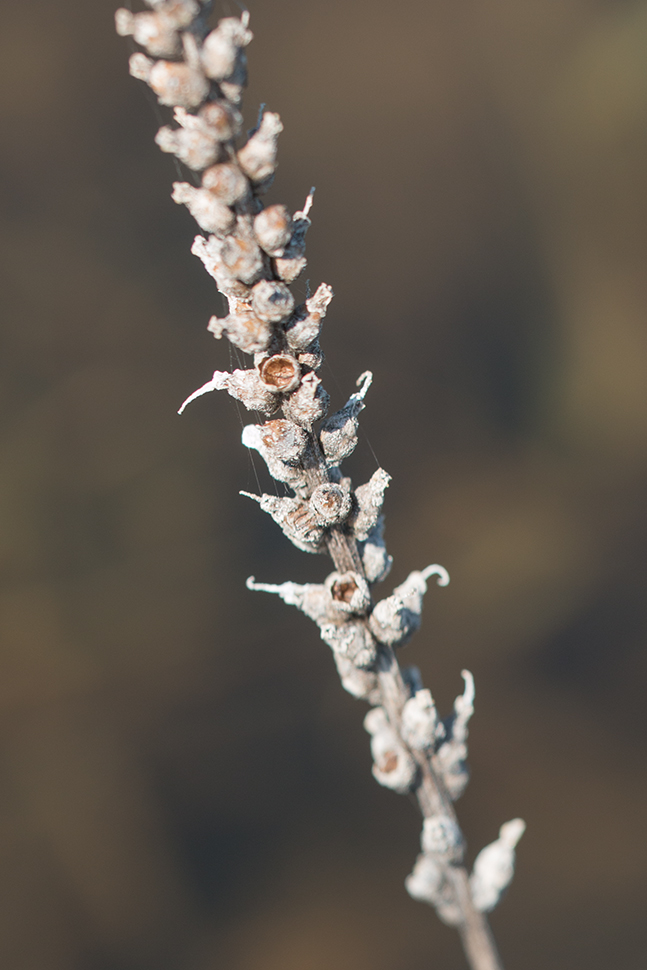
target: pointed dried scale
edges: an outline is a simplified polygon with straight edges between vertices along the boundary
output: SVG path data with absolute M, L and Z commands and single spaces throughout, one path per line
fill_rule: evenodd
M 448 720 L 440 720 L 430 691 L 424 689 L 417 667 L 400 668 L 394 653 L 419 627 L 427 580 L 435 573 L 441 586 L 450 582 L 447 572 L 438 564 L 414 572 L 387 597 L 374 605 L 371 586 L 387 576 L 392 561 L 385 547 L 383 505 L 391 475 L 379 467 L 367 483 L 354 488 L 339 466 L 357 448 L 359 419 L 373 375 L 366 370 L 345 406 L 326 419 L 330 399 L 317 372 L 323 358 L 319 342 L 322 324 L 334 293 L 325 282 L 299 307 L 290 288 L 306 265 L 305 244 L 315 189 L 310 190 L 302 210 L 292 214 L 282 203 L 264 207 L 261 197 L 274 179 L 281 122 L 279 114 L 261 109 L 258 123 L 243 145 L 239 143 L 242 121 L 238 105 L 247 75 L 245 50 L 252 38 L 248 13 L 223 19 L 211 30 L 207 23 L 211 4 L 194 0 L 145 0 L 151 11 L 135 14 L 123 8 L 116 12 L 116 28 L 145 49 L 130 56 L 130 73 L 150 86 L 161 104 L 174 108 L 173 122 L 157 132 L 157 144 L 199 175 L 200 185 L 176 181 L 172 198 L 187 207 L 206 235 L 196 236 L 192 248 L 229 303 L 227 316 L 212 316 L 207 326 L 216 338 L 226 337 L 238 350 L 254 355 L 253 366 L 231 372 L 215 371 L 211 379 L 188 397 L 180 409 L 212 390 L 225 390 L 264 420 L 243 428 L 242 443 L 261 454 L 272 477 L 292 489 L 292 496 L 250 495 L 300 550 L 331 555 L 335 569 L 322 583 L 273 585 L 247 580 L 249 590 L 274 593 L 313 619 L 330 650 L 345 690 L 372 705 L 363 725 L 371 736 L 374 778 L 397 793 L 414 793 L 423 815 L 422 850 L 405 885 L 411 896 L 434 906 L 443 922 L 458 926 L 471 970 L 503 970 L 483 912 L 494 907 L 513 876 L 514 850 L 525 826 L 519 818 L 502 826 L 499 838 L 478 855 L 470 878 L 463 864 L 464 841 L 452 803 L 467 785 L 467 725 L 474 708 L 473 676 L 464 670 L 465 688 Z

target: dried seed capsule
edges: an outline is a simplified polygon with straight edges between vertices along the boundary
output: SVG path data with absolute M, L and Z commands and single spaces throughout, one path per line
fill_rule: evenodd
M 334 660 L 344 689 L 357 699 L 363 699 L 372 704 L 379 703 L 380 695 L 376 674 L 372 671 L 357 667 L 352 661 L 342 654 L 333 651 Z
M 358 573 L 352 572 L 342 573 L 334 572 L 326 578 L 325 587 L 329 590 L 329 594 L 338 611 L 345 614 L 363 615 L 368 611 L 371 602 L 370 593 L 366 581 Z
M 236 370 L 231 373 L 227 372 L 215 371 L 211 380 L 190 395 L 181 406 L 178 413 L 182 413 L 188 404 L 197 398 L 211 391 L 226 389 L 230 395 L 244 404 L 248 410 L 253 410 L 268 415 L 275 413 L 278 408 L 279 402 L 278 397 L 270 392 L 261 382 L 256 371 L 251 370 Z
M 276 274 L 281 280 L 288 284 L 292 283 L 301 275 L 307 264 L 306 256 L 292 257 L 283 256 L 285 257 L 277 257 L 274 261 L 274 266 Z
M 300 367 L 295 358 L 285 354 L 278 354 L 264 359 L 259 366 L 259 375 L 265 385 L 276 392 L 288 393 L 298 386 L 300 379 Z
M 431 692 L 427 689 L 420 689 L 405 704 L 402 711 L 402 737 L 411 748 L 418 750 L 433 750 L 438 739 L 438 734 L 437 730 L 439 725 L 437 713 Z M 441 724 L 441 731 L 444 735 L 444 729 Z
M 272 326 L 262 321 L 249 309 L 245 308 L 224 318 L 212 316 L 207 328 L 218 339 L 225 334 L 231 343 L 247 354 L 257 353 L 266 351 L 269 347 L 273 336 Z
M 461 861 L 464 850 L 464 842 L 462 834 L 455 821 L 447 815 L 436 815 L 424 819 L 421 840 L 423 852 L 431 854 L 446 863 L 456 863 Z
M 308 438 L 302 428 L 285 419 L 275 419 L 262 425 L 259 430 L 264 448 L 274 457 L 286 462 L 300 462 L 306 452 L 308 445 Z
M 231 76 L 236 69 L 239 51 L 253 39 L 253 35 L 247 27 L 248 18 L 245 20 L 234 18 L 221 19 L 216 28 L 208 34 L 204 41 L 202 51 L 202 61 L 206 75 L 216 81 L 221 81 Z
M 198 224 L 203 230 L 220 235 L 224 235 L 231 231 L 236 221 L 233 211 L 206 189 L 198 189 L 185 182 L 174 182 L 172 197 L 177 204 L 185 204 Z
M 302 367 L 314 370 L 318 370 L 325 358 L 317 339 L 305 349 L 307 350 L 297 354 L 297 358 Z
M 132 35 L 137 43 L 146 48 L 150 55 L 161 57 L 178 55 L 180 48 L 178 30 L 189 25 L 199 12 L 199 7 L 195 0 L 176 0 L 176 2 L 154 5 L 159 8 L 154 12 L 146 12 L 134 14 L 129 10 L 122 8 L 116 11 L 115 18 L 116 32 L 122 36 Z
M 305 304 L 299 307 L 285 325 L 285 332 L 289 347 L 294 351 L 302 351 L 310 347 L 319 336 L 321 330 L 322 322 L 333 296 L 332 288 L 328 284 L 322 283 L 317 289 L 314 295 L 307 300 Z
M 341 625 L 337 623 L 329 624 L 320 624 L 320 630 L 321 638 L 330 646 L 334 653 L 346 657 L 357 667 L 363 669 L 371 669 L 375 664 L 377 657 L 377 647 L 375 641 L 363 622 L 350 619 Z
M 279 114 L 264 111 L 260 125 L 244 147 L 238 153 L 238 161 L 245 174 L 255 183 L 261 183 L 273 175 L 276 168 L 276 163 L 278 135 L 283 129 Z
M 282 256 L 285 248 L 292 234 L 292 219 L 286 205 L 277 204 L 268 207 L 260 212 L 254 220 L 254 231 L 257 239 L 262 248 L 271 256 Z
M 221 241 L 218 237 L 210 236 L 208 240 L 199 234 L 194 240 L 191 250 L 192 253 L 200 258 L 209 274 L 215 279 L 219 291 L 229 299 L 230 307 L 238 302 L 243 303 L 251 296 L 249 288 L 232 275 L 222 258 Z
M 351 516 L 351 521 L 355 537 L 359 540 L 366 540 L 374 528 L 380 516 L 384 499 L 384 492 L 391 479 L 390 475 L 380 468 L 373 475 L 368 483 L 359 487 L 354 491 L 357 504 L 357 508 Z
M 349 515 L 351 508 L 351 500 L 350 491 L 334 483 L 327 483 L 319 486 L 314 490 L 310 499 L 310 503 L 319 521 L 326 526 L 330 526 L 342 523 Z
M 219 289 L 228 295 L 227 278 L 239 281 L 248 285 L 254 283 L 264 272 L 263 258 L 246 221 L 238 217 L 235 232 L 222 239 L 210 235 L 208 242 L 195 240 L 192 251 L 202 259 L 207 269 L 217 280 Z M 243 296 L 248 291 L 242 290 Z
M 214 130 L 220 141 L 227 141 L 239 134 L 242 124 L 242 117 L 237 109 L 228 104 L 217 101 L 209 101 L 199 110 L 198 117 L 205 125 Z
M 297 498 L 282 498 L 266 495 L 259 496 L 246 492 L 239 493 L 251 498 L 259 504 L 264 511 L 268 512 L 287 537 L 297 548 L 310 553 L 318 553 L 326 551 L 323 539 L 324 530 L 315 520 L 307 503 Z
M 391 726 L 383 708 L 376 707 L 366 715 L 364 722 L 365 729 L 371 736 L 371 749 L 374 761 L 373 774 L 378 783 L 399 793 L 407 793 L 411 788 L 417 776 L 417 766 Z
M 177 106 L 174 112 L 175 121 L 181 126 L 177 129 L 165 126 L 158 130 L 155 140 L 162 151 L 175 154 L 182 162 L 192 169 L 198 171 L 213 165 L 218 159 L 222 150 L 221 143 L 231 139 L 237 132 L 240 122 L 221 102 L 209 102 L 202 107 L 197 115 L 189 113 L 183 108 Z M 225 198 L 220 200 L 230 205 Z
M 308 444 L 307 436 L 302 428 L 285 419 L 277 419 L 262 425 L 248 425 L 243 429 L 242 442 L 244 446 L 258 451 L 266 462 L 269 472 L 275 480 L 286 483 L 298 492 L 306 487 L 307 483 L 305 473 L 300 461 L 306 452 Z
M 116 32 L 121 36 L 127 36 L 132 35 L 135 41 L 146 49 L 153 56 L 160 57 L 177 55 L 180 50 L 179 36 L 173 25 L 165 21 L 158 13 L 150 12 L 135 14 L 126 9 L 122 8 L 116 11 L 115 16 Z
M 384 518 L 380 516 L 375 526 L 365 541 L 358 543 L 358 548 L 368 583 L 381 582 L 389 573 L 394 559 L 387 552 L 383 537 Z
M 244 199 L 249 194 L 249 184 L 247 179 L 236 164 L 230 163 L 220 163 L 209 168 L 203 173 L 202 186 L 218 197 L 220 201 L 228 205 L 234 205 Z
M 253 287 L 252 304 L 254 311 L 260 319 L 276 323 L 286 320 L 292 312 L 294 307 L 294 297 L 286 285 L 280 282 L 267 280 L 262 280 Z
M 442 868 L 437 859 L 430 855 L 419 854 L 412 872 L 405 881 L 405 887 L 412 898 L 432 904 L 436 903 L 444 878 Z
M 168 126 L 161 127 L 155 137 L 155 142 L 164 153 L 174 153 L 183 164 L 195 171 L 203 169 L 212 164 L 218 159 L 220 151 L 220 143 L 214 135 L 207 130 L 182 128 L 174 129 Z
M 348 604 L 339 602 L 331 596 L 331 588 L 340 576 L 335 572 L 332 577 L 328 577 L 325 584 L 309 584 L 301 585 L 289 582 L 278 585 L 257 583 L 252 576 L 247 581 L 247 586 L 251 589 L 277 594 L 286 604 L 295 606 L 303 612 L 319 626 L 330 624 L 341 625 L 347 620 L 349 615 Z
M 515 859 L 515 848 L 526 827 L 522 819 L 518 818 L 510 821 L 501 826 L 498 839 L 484 848 L 476 858 L 470 880 L 470 889 L 475 908 L 482 912 L 488 912 L 494 909 L 513 878 Z
M 334 466 L 338 465 L 353 452 L 357 444 L 358 436 L 358 415 L 365 407 L 364 398 L 372 382 L 372 375 L 371 371 L 366 371 L 358 378 L 357 385 L 361 389 L 351 396 L 345 406 L 326 420 L 320 430 L 319 436 L 323 452 L 329 465 Z
M 292 283 L 300 274 L 306 266 L 305 251 L 305 239 L 307 231 L 311 224 L 308 214 L 312 205 L 314 189 L 313 187 L 308 196 L 303 210 L 295 213 L 293 217 L 293 232 L 282 256 L 275 258 L 275 269 L 278 276 L 287 283 Z
M 458 905 L 452 888 L 445 878 L 445 866 L 439 863 L 438 858 L 430 854 L 422 853 L 418 857 L 412 873 L 405 879 L 405 887 L 412 898 L 428 903 L 434 906 L 440 919 L 448 925 L 454 926 L 462 923 L 463 917 L 461 909 Z
M 209 83 L 202 73 L 182 62 L 172 62 L 159 60 L 150 69 L 147 81 L 161 104 L 171 106 L 181 106 L 187 108 L 197 107 L 207 96 L 209 92 Z
M 137 79 L 142 80 L 148 83 L 153 66 L 155 62 L 142 53 L 138 52 L 131 55 L 129 59 L 129 71 L 130 75 Z
M 402 646 L 420 626 L 423 597 L 427 590 L 427 579 L 434 574 L 439 575 L 438 585 L 448 585 L 449 576 L 442 566 L 435 564 L 420 572 L 416 570 L 387 598 L 379 602 L 374 609 L 369 621 L 370 628 L 379 641 L 389 646 Z
M 313 371 L 303 377 L 300 386 L 282 404 L 284 415 L 303 427 L 311 428 L 314 422 L 325 416 L 329 402 L 329 396 L 323 387 L 320 379 Z

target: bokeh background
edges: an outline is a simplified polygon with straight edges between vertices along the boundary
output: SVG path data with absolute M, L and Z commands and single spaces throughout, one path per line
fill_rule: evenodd
M 2 367 L 0 458 L 0 963 L 9 970 L 455 970 L 465 966 L 456 936 L 402 886 L 417 851 L 420 823 L 413 804 L 373 784 L 362 706 L 341 690 L 327 649 L 308 620 L 271 597 L 247 592 L 243 580 L 319 580 L 327 562 L 292 551 L 270 519 L 236 493 L 255 486 L 255 471 L 239 441 L 241 417 L 225 394 L 201 398 L 179 419 L 175 408 L 229 356 L 204 328 L 211 312 L 224 312 L 213 284 L 189 249 L 196 227 L 169 196 L 175 165 L 152 144 L 163 117 L 147 90 L 127 74 L 128 44 L 113 33 L 113 0 L 4 0 L 0 18 Z M 514 815 L 527 819 L 514 887 L 492 920 L 508 970 L 643 969 L 647 942 L 646 746 L 647 510 L 647 2 L 632 0 L 250 0 L 253 31 L 246 113 L 251 127 L 261 100 L 284 118 L 279 171 L 270 199 L 300 207 L 311 184 L 317 185 L 307 276 L 332 283 L 337 294 L 325 325 L 325 381 L 338 407 L 366 367 L 375 371 L 360 449 L 348 465 L 357 483 L 381 464 L 395 476 L 387 497 L 387 538 L 396 562 L 385 594 L 411 570 L 438 560 L 450 570 L 452 584 L 428 593 L 424 626 L 406 652 L 447 712 L 467 666 L 476 676 L 478 705 L 471 736 L 472 784 L 458 806 L 473 856 Z M 216 15 L 238 12 L 221 2 Z

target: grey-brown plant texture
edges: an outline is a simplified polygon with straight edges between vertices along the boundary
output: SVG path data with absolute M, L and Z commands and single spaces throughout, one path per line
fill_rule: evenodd
M 330 555 L 335 569 L 321 584 L 272 584 L 247 579 L 248 589 L 274 593 L 313 619 L 331 652 L 345 690 L 371 706 L 363 724 L 370 737 L 374 779 L 399 794 L 414 794 L 422 814 L 421 850 L 405 885 L 411 897 L 434 906 L 441 920 L 458 928 L 472 970 L 496 970 L 502 966 L 485 915 L 497 905 L 513 874 L 516 845 L 526 827 L 520 818 L 502 824 L 498 838 L 477 855 L 471 875 L 464 865 L 465 842 L 452 804 L 467 787 L 467 735 L 475 697 L 472 673 L 463 670 L 465 688 L 449 718 L 439 718 L 431 691 L 423 687 L 416 667 L 400 667 L 396 654 L 420 626 L 423 600 L 431 576 L 443 587 L 450 581 L 446 569 L 436 564 L 412 573 L 390 596 L 374 604 L 371 586 L 387 577 L 392 563 L 384 542 L 383 501 L 391 476 L 380 467 L 367 483 L 355 487 L 340 467 L 357 445 L 359 416 L 373 378 L 365 371 L 344 408 L 328 417 L 329 397 L 318 374 L 323 358 L 318 338 L 334 292 L 325 282 L 299 306 L 289 287 L 306 268 L 305 245 L 314 193 L 312 189 L 302 210 L 291 214 L 283 204 L 264 206 L 262 198 L 275 177 L 280 115 L 261 109 L 257 126 L 242 139 L 241 95 L 246 83 L 246 47 L 252 39 L 248 13 L 220 20 L 213 30 L 209 23 L 212 3 L 195 0 L 145 0 L 150 9 L 137 13 L 122 8 L 116 12 L 116 30 L 147 50 L 130 56 L 130 73 L 149 84 L 161 104 L 173 108 L 173 124 L 161 127 L 155 139 L 162 151 L 174 154 L 193 174 L 195 184 L 184 180 L 173 185 L 173 201 L 186 205 L 202 231 L 191 247 L 228 301 L 228 316 L 211 318 L 207 328 L 219 339 L 225 336 L 237 350 L 254 357 L 251 366 L 231 372 L 218 371 L 181 406 L 214 389 L 225 390 L 256 417 L 243 431 L 242 443 L 262 456 L 272 477 L 287 487 L 285 496 L 246 494 L 270 515 L 293 545 L 305 552 Z

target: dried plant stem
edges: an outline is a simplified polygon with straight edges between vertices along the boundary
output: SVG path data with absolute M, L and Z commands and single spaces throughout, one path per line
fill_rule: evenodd
M 151 56 L 139 52 L 130 57 L 130 73 L 149 84 L 162 104 L 173 107 L 175 127 L 164 126 L 157 132 L 156 143 L 200 176 L 201 185 L 176 181 L 172 199 L 187 207 L 207 236 L 197 235 L 192 248 L 229 302 L 229 316 L 211 318 L 207 329 L 253 358 L 253 366 L 231 372 L 218 371 L 181 406 L 212 390 L 225 390 L 255 415 L 257 422 L 243 428 L 242 444 L 261 453 L 273 478 L 289 487 L 288 495 L 250 495 L 299 549 L 316 554 L 328 552 L 336 569 L 321 584 L 267 584 L 248 579 L 248 588 L 277 594 L 313 619 L 333 653 L 344 689 L 371 706 L 363 725 L 371 737 L 374 776 L 380 784 L 400 794 L 415 793 L 423 817 L 422 850 L 405 884 L 411 897 L 434 906 L 443 922 L 458 928 L 471 970 L 503 970 L 484 914 L 495 907 L 513 875 L 515 846 L 525 827 L 520 818 L 501 826 L 499 838 L 480 852 L 469 877 L 463 862 L 465 843 L 453 806 L 467 784 L 467 724 L 473 712 L 474 679 L 464 670 L 465 689 L 449 718 L 439 719 L 431 692 L 423 687 L 417 668 L 401 669 L 393 648 L 404 646 L 419 626 L 428 578 L 437 574 L 440 586 L 450 582 L 446 569 L 435 564 L 414 572 L 384 600 L 374 604 L 370 587 L 387 577 L 392 561 L 384 544 L 382 506 L 390 476 L 379 467 L 367 483 L 355 488 L 340 468 L 358 444 L 358 419 L 373 376 L 366 370 L 346 405 L 328 418 L 329 397 L 317 373 L 324 359 L 318 339 L 333 290 L 325 282 L 299 306 L 289 287 L 305 269 L 305 236 L 311 221 L 312 189 L 302 211 L 291 214 L 283 204 L 264 205 L 262 198 L 275 176 L 280 116 L 264 110 L 241 148 L 242 120 L 239 107 L 246 80 L 245 48 L 252 39 L 248 14 L 223 20 L 211 31 L 207 21 L 210 4 L 196 0 L 144 0 L 151 10 L 136 14 L 124 8 L 116 12 L 117 32 L 132 36 Z
M 475 909 L 469 887 L 469 878 L 466 868 L 461 865 L 448 865 L 446 875 L 453 888 L 456 901 L 460 909 L 462 918 L 458 928 L 465 953 L 472 970 L 503 970 L 503 966 L 485 914 Z M 392 727 L 400 738 L 404 746 L 408 747 L 402 737 L 401 722 L 402 710 L 410 695 L 393 649 L 386 645 L 380 645 L 376 667 L 382 703 Z M 408 748 L 420 770 L 419 781 L 416 796 L 423 818 L 432 818 L 441 815 L 450 818 L 459 827 L 452 801 L 441 780 L 423 753 Z M 328 550 L 338 572 L 357 571 L 364 574 L 354 538 L 335 529 L 328 540 Z M 323 480 L 326 475 L 325 468 L 320 471 Z

